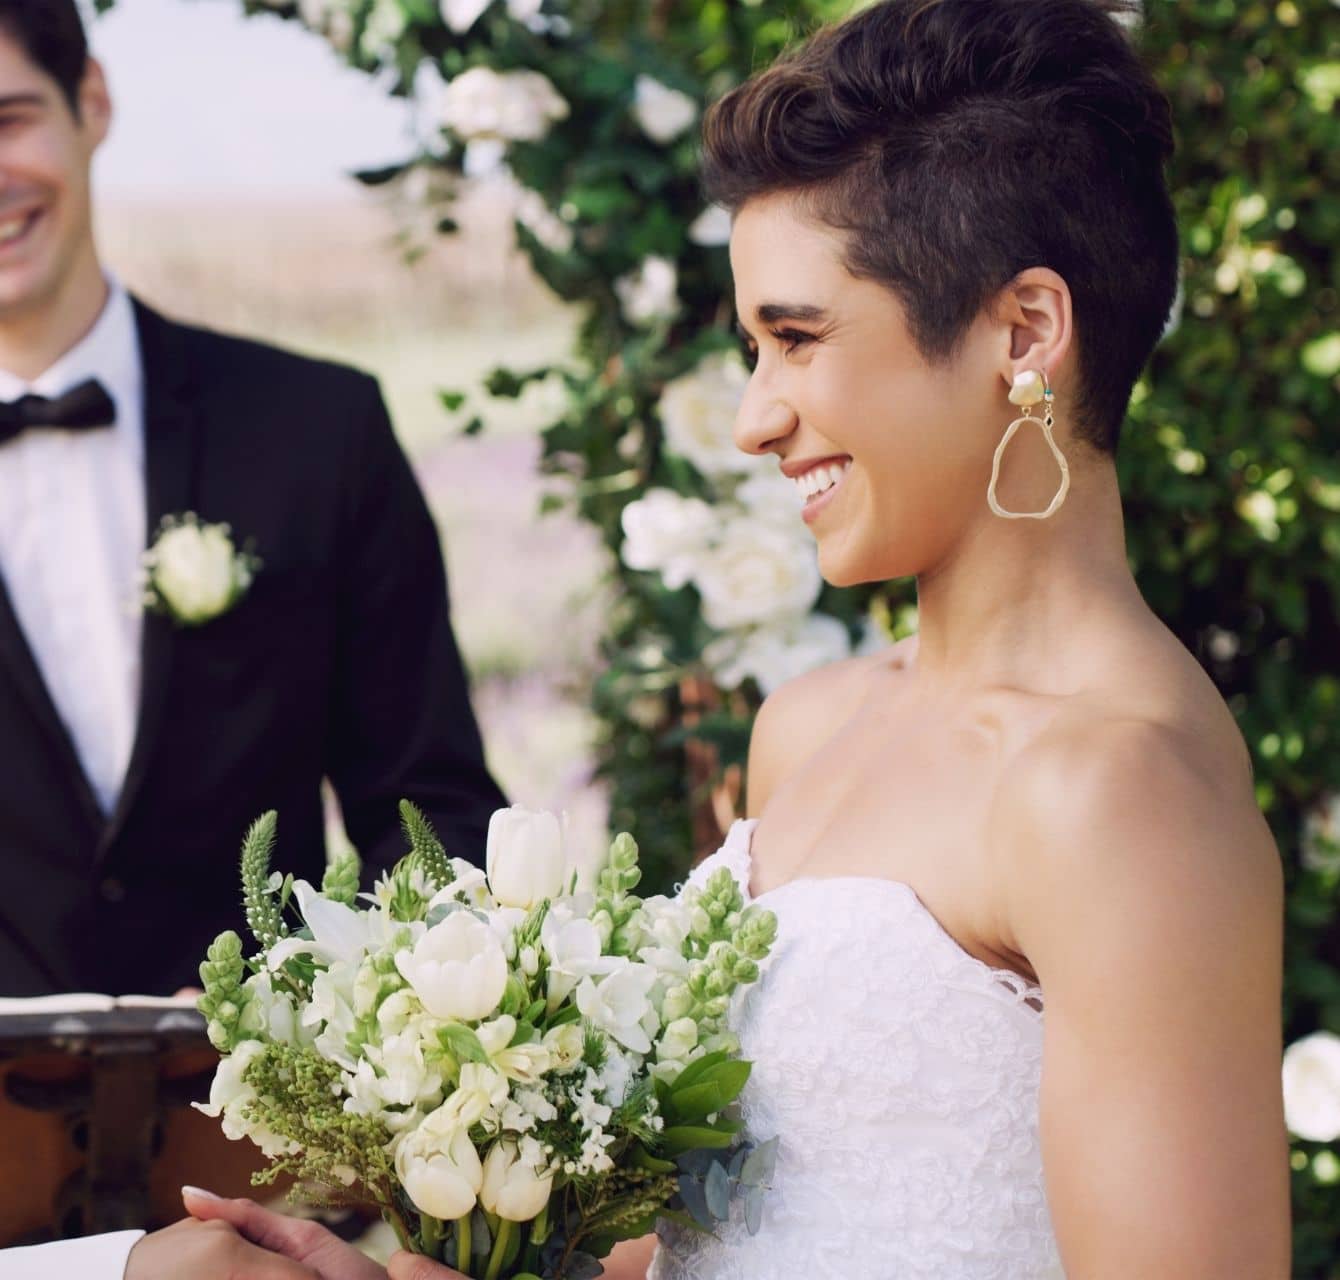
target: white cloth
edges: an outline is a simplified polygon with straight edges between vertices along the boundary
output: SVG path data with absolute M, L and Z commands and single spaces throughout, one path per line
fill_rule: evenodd
M 713 1237 L 667 1223 L 648 1280 L 1064 1280 L 1045 1194 L 1037 1111 L 1043 1020 L 1041 991 L 1007 970 L 993 968 L 962 950 L 905 883 L 860 877 L 796 879 L 757 899 L 778 916 L 778 937 L 758 983 L 742 991 L 732 1012 L 744 1056 L 755 1064 L 740 1102 L 748 1134 L 757 1140 L 779 1137 L 777 1164 L 757 1235 L 748 1235 L 738 1197 Z M 734 823 L 723 848 L 694 869 L 691 883 L 727 866 L 748 896 L 753 820 Z
M 122 1280 L 130 1251 L 145 1232 L 138 1230 L 129 1230 L 34 1246 L 0 1250 L 0 1280 Z
M 139 558 L 145 546 L 144 413 L 143 369 L 132 302 L 118 282 L 109 279 L 109 298 L 89 334 L 31 383 L 0 369 L 0 399 L 12 401 L 27 393 L 56 398 L 89 378 L 98 378 L 116 404 L 117 420 L 112 429 L 84 431 L 30 429 L 0 445 L 0 569 L 18 619 L 55 706 L 70 735 L 98 802 L 108 815 L 114 809 L 129 762 L 136 726 L 140 673 Z

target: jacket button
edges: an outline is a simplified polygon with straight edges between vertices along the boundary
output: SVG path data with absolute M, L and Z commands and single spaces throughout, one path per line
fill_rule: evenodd
M 118 879 L 114 877 L 107 877 L 100 882 L 98 888 L 101 898 L 108 903 L 120 903 L 126 898 L 126 890 L 124 884 Z

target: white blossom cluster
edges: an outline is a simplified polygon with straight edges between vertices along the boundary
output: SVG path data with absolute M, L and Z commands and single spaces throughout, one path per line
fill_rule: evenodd
M 405 1194 L 423 1215 L 458 1222 L 478 1207 L 501 1220 L 526 1224 L 545 1211 L 556 1186 L 610 1174 L 634 1139 L 653 1147 L 664 1128 L 655 1082 L 671 1085 L 689 1064 L 710 1053 L 737 1054 L 738 1043 L 725 1026 L 731 990 L 752 980 L 776 930 L 770 915 L 732 900 L 725 885 L 692 886 L 676 897 L 636 898 L 636 845 L 623 835 L 601 863 L 574 857 L 563 817 L 511 807 L 492 815 L 484 871 L 460 859 L 445 860 L 450 882 L 439 888 L 424 863 L 407 857 L 356 904 L 297 880 L 291 892 L 304 926 L 273 941 L 231 999 L 235 1041 L 218 1068 L 205 1113 L 220 1118 L 227 1137 L 252 1139 L 271 1158 L 295 1149 L 257 1117 L 257 1090 L 245 1079 L 248 1066 L 273 1041 L 304 1047 L 338 1067 L 343 1113 L 376 1118 L 389 1136 L 386 1149 Z M 295 964 L 310 977 L 294 985 Z
M 699 594 L 704 620 L 721 635 L 706 648 L 704 658 L 720 686 L 731 689 L 753 676 L 765 694 L 793 677 L 851 653 L 848 629 L 834 617 L 813 610 L 823 586 L 813 541 L 800 519 L 801 502 L 796 488 L 771 463 L 742 453 L 732 442 L 733 423 L 749 376 L 738 354 L 722 352 L 706 356 L 693 370 L 666 385 L 658 407 L 667 450 L 690 462 L 714 490 L 713 502 L 656 487 L 624 508 L 622 558 L 629 568 L 658 573 L 669 590 L 692 584 Z

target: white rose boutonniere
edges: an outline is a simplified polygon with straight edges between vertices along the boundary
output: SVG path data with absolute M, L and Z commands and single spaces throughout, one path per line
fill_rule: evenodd
M 236 548 L 228 524 L 203 524 L 192 511 L 182 515 L 165 517 L 153 543 L 142 557 L 144 604 L 152 611 L 165 614 L 181 625 L 198 626 L 231 610 L 248 591 L 261 562 L 248 548 Z

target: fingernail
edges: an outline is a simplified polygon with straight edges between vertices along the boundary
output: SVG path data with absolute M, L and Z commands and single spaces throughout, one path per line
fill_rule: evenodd
M 197 1198 L 207 1200 L 219 1200 L 224 1198 L 215 1193 L 198 1187 L 184 1185 L 181 1189 L 182 1196 L 188 1195 Z

